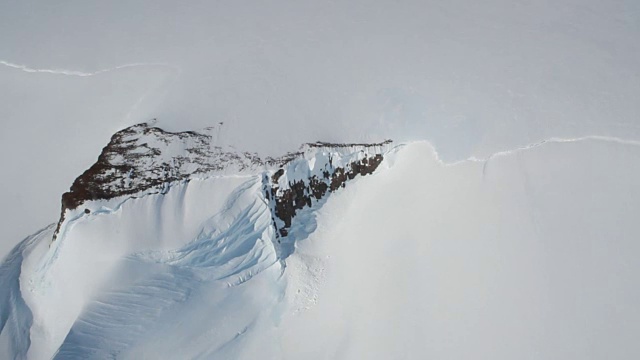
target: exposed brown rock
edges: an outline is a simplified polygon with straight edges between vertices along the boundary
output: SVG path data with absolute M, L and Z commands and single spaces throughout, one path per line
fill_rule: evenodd
M 341 187 L 345 187 L 346 183 L 357 175 L 367 175 L 373 173 L 383 160 L 383 155 L 377 154 L 372 157 L 366 157 L 361 160 L 352 162 L 346 166 L 349 170 L 339 166 L 331 171 L 327 170 L 323 171 L 323 178 L 319 178 L 315 175 L 308 179 L 308 185 L 302 180 L 288 184 L 288 188 L 278 192 L 277 180 L 285 173 L 284 169 L 280 169 L 272 176 L 273 184 L 272 188 L 267 190 L 266 197 L 269 199 L 274 198 L 275 202 L 274 215 L 285 224 L 279 227 L 274 223 L 281 238 L 287 236 L 293 219 L 298 211 L 306 207 L 311 207 L 313 197 L 316 201 L 322 199 L 326 195 L 328 191 L 334 192 Z
M 192 131 L 178 132 L 169 132 L 146 123 L 142 123 L 119 131 L 112 136 L 109 142 L 103 149 L 96 162 L 73 182 L 69 191 L 62 195 L 61 214 L 54 236 L 54 240 L 59 233 L 66 211 L 75 209 L 87 201 L 111 199 L 119 196 L 130 195 L 150 190 L 159 193 L 166 190 L 166 185 L 180 181 L 187 181 L 194 175 L 234 169 L 238 171 L 254 171 L 267 168 L 278 168 L 269 180 L 271 184 L 265 188 L 267 199 L 275 201 L 274 216 L 285 224 L 278 231 L 281 236 L 285 236 L 293 218 L 298 210 L 312 205 L 312 199 L 319 200 L 329 191 L 335 191 L 357 175 L 366 175 L 372 173 L 382 161 L 382 155 L 377 155 L 350 163 L 344 168 L 333 168 L 330 159 L 329 169 L 324 170 L 321 178 L 314 176 L 309 179 L 288 184 L 288 188 L 278 192 L 278 181 L 285 173 L 285 165 L 305 154 L 301 152 L 292 152 L 278 158 L 267 157 L 263 159 L 254 153 L 226 151 L 212 143 L 212 136 Z M 361 147 L 368 148 L 389 144 L 390 140 L 376 144 L 338 144 L 319 142 L 304 145 L 310 148 L 326 147 L 331 148 Z M 177 148 L 185 150 L 176 153 L 170 149 Z M 89 209 L 85 209 L 85 214 L 91 213 Z

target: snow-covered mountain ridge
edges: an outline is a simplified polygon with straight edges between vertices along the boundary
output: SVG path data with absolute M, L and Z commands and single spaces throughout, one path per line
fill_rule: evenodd
M 357 175 L 371 174 L 383 160 L 383 152 L 389 149 L 391 141 L 371 144 L 336 144 L 322 142 L 303 144 L 299 151 L 288 153 L 278 158 L 262 157 L 255 153 L 243 152 L 223 148 L 217 145 L 213 135 L 215 128 L 207 128 L 202 131 L 169 132 L 154 126 L 155 120 L 129 127 L 115 133 L 92 166 L 76 179 L 67 193 L 63 194 L 61 214 L 54 236 L 54 241 L 68 217 L 91 213 L 89 208 L 76 210 L 87 201 L 106 200 L 126 196 L 140 196 L 153 193 L 165 194 L 172 184 L 198 177 L 265 173 L 263 184 L 266 198 L 272 202 L 273 222 L 279 236 L 286 236 L 296 211 L 311 206 L 313 201 L 319 201 L 325 194 L 336 190 Z
M 362 145 L 313 144 L 304 146 L 298 155 L 283 165 L 187 174 L 184 179 L 107 199 L 84 200 L 76 209 L 68 210 L 56 242 L 50 242 L 56 226 L 49 226 L 20 243 L 0 266 L 0 278 L 6 286 L 0 289 L 0 354 L 1 358 L 54 359 L 157 358 L 176 359 L 337 358 L 423 358 L 426 353 L 473 359 L 475 353 L 511 358 L 534 351 L 561 354 L 556 358 L 600 358 L 611 352 L 613 342 L 580 342 L 595 337 L 604 327 L 582 323 L 580 319 L 608 311 L 613 300 L 624 311 L 599 319 L 617 334 L 637 334 L 635 303 L 622 301 L 637 294 L 637 218 L 639 199 L 637 166 L 640 153 L 632 143 L 594 138 L 552 140 L 454 164 L 444 164 L 429 143 Z M 635 343 L 623 343 L 618 354 L 638 354 Z M 294 211 L 289 225 L 278 208 Z M 477 328 L 465 327 L 471 320 L 483 325 Z M 506 339 L 516 345 L 502 349 Z M 601 169 L 598 176 L 583 176 Z M 604 187 L 618 191 L 602 193 Z
M 277 158 L 265 157 L 218 146 L 214 127 L 203 131 L 169 132 L 146 122 L 115 132 L 94 164 L 75 180 L 69 191 L 62 196 L 62 211 L 57 226 L 49 226 L 21 243 L 4 264 L 6 281 L 11 287 L 1 294 L 0 328 L 12 356 L 34 358 L 105 358 L 123 351 L 150 334 L 144 326 L 159 314 L 172 317 L 192 310 L 186 305 L 202 298 L 218 317 L 224 308 L 248 298 L 239 290 L 220 290 L 236 287 L 265 272 L 267 281 L 276 281 L 283 274 L 287 259 L 300 242 L 316 230 L 315 212 L 323 206 L 329 194 L 338 190 L 357 177 L 373 173 L 392 149 L 391 141 L 375 144 L 336 144 L 319 142 L 303 145 L 299 150 Z M 216 307 L 215 296 L 236 293 L 236 300 L 228 304 L 222 298 Z M 247 305 L 246 316 L 258 316 L 262 309 Z M 281 293 L 282 284 L 265 289 L 267 296 Z M 102 343 L 106 337 L 116 342 L 105 348 Z M 88 324 L 101 324 L 99 330 Z M 131 320 L 139 324 L 130 329 Z

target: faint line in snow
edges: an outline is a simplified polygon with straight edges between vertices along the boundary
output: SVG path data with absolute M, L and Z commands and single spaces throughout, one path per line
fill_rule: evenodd
M 34 73 L 58 75 L 77 77 L 90 77 L 106 73 L 130 68 L 143 67 L 156 67 L 169 69 L 174 72 L 177 77 L 183 72 L 181 68 L 170 64 L 157 62 L 141 62 L 125 64 L 110 68 L 101 69 L 93 72 L 87 72 L 64 69 L 33 68 L 26 65 L 13 63 L 5 60 L 0 60 L 0 64 L 10 68 L 29 73 Z M 145 92 L 132 106 L 125 115 L 124 120 L 129 122 L 142 103 L 155 91 L 159 88 L 157 87 L 153 87 Z M 159 86 L 166 83 L 164 80 Z
M 129 68 L 140 67 L 162 67 L 169 68 L 179 73 L 181 72 L 180 68 L 166 63 L 156 63 L 152 62 L 146 63 L 142 62 L 136 63 L 125 64 L 110 68 L 102 69 L 92 72 L 87 72 L 63 69 L 56 69 L 34 68 L 25 65 L 9 62 L 4 60 L 0 60 L 0 65 L 15 69 L 29 73 L 41 73 L 58 75 L 82 77 L 89 77 L 99 75 L 105 73 Z
M 479 159 L 472 157 L 467 160 L 470 161 L 484 162 L 482 173 L 484 177 L 489 162 L 492 158 L 509 155 L 536 148 L 544 145 L 548 143 L 568 143 L 590 141 L 611 142 L 625 145 L 636 146 L 640 146 L 640 141 L 623 139 L 615 137 L 595 135 L 593 135 L 575 138 L 560 138 L 554 137 L 521 147 L 494 153 L 483 159 Z
M 594 141 L 615 143 L 632 146 L 640 146 L 640 140 L 631 140 L 608 136 L 596 135 L 590 135 L 576 138 L 564 138 L 554 137 L 542 140 L 538 142 L 515 148 L 501 151 L 493 153 L 486 157 L 480 158 L 473 156 L 466 159 L 448 163 L 441 160 L 437 152 L 435 152 L 437 161 L 444 166 L 453 166 L 467 162 L 473 162 L 484 163 L 482 173 L 484 178 L 489 161 L 494 158 L 511 155 L 540 147 L 546 144 L 555 143 L 570 143 L 588 141 Z

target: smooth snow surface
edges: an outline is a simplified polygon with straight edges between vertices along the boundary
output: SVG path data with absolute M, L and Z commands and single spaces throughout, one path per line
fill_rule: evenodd
M 574 142 L 553 142 L 489 159 L 488 164 L 472 160 L 446 166 L 427 142 L 410 143 L 387 150 L 384 162 L 373 175 L 358 178 L 293 219 L 298 230 L 293 254 L 279 258 L 268 205 L 261 190 L 261 175 L 209 177 L 176 184 L 166 194 L 88 203 L 91 213 L 68 221 L 58 239 L 49 247 L 51 227 L 23 241 L 2 264 L 0 352 L 3 358 L 118 359 L 162 358 L 167 359 L 387 359 L 391 358 L 500 359 L 526 358 L 567 359 L 637 358 L 640 350 L 634 336 L 640 331 L 638 265 L 640 229 L 635 218 L 640 211 L 640 146 L 594 139 Z
M 431 147 L 425 143 L 411 144 L 399 152 L 390 169 L 361 181 L 327 203 L 318 219 L 318 231 L 298 248 L 291 261 L 299 271 L 309 276 L 295 285 L 290 292 L 302 291 L 290 313 L 307 308 L 282 323 L 284 358 L 341 359 L 427 359 L 567 359 L 638 358 L 640 349 L 633 336 L 640 331 L 638 307 L 640 266 L 636 260 L 640 250 L 637 216 L 640 210 L 639 170 L 640 148 L 615 143 L 586 141 L 578 143 L 554 143 L 492 160 L 483 177 L 483 163 L 467 162 L 445 167 L 434 160 Z

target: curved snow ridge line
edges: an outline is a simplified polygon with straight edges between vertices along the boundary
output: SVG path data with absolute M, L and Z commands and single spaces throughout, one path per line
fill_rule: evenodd
M 46 237 L 46 233 L 53 231 L 55 224 L 51 224 L 23 240 L 10 251 L 0 264 L 0 299 L 0 336 L 7 338 L 6 349 L 0 349 L 0 353 L 6 355 L 11 354 L 10 358 L 21 359 L 26 358 L 31 344 L 30 330 L 33 324 L 33 315 L 22 294 L 24 290 L 21 277 L 23 273 L 22 267 L 24 259 L 34 244 Z
M 576 138 L 559 138 L 555 137 L 547 139 L 521 147 L 494 153 L 485 158 L 480 158 L 470 157 L 467 161 L 483 162 L 487 162 L 495 157 L 504 156 L 519 152 L 528 150 L 542 146 L 548 143 L 568 143 L 588 141 L 612 142 L 624 145 L 636 146 L 640 146 L 640 141 L 623 139 L 615 137 L 593 135 L 591 136 L 587 136 Z
M 269 209 L 262 196 L 260 176 L 254 176 L 236 188 L 230 195 L 224 208 L 208 220 L 217 224 L 208 231 L 206 222 L 202 227 L 198 236 L 194 241 L 176 250 L 144 252 L 140 252 L 130 257 L 133 259 L 169 264 L 176 267 L 198 271 L 204 270 L 203 277 L 218 281 L 226 279 L 229 287 L 239 285 L 249 280 L 256 275 L 278 263 L 274 241 L 274 236 Z M 247 196 L 251 197 L 249 204 L 231 218 L 225 218 L 240 201 Z M 220 224 L 228 223 L 228 228 L 221 230 Z
M 483 175 L 485 174 L 488 163 L 492 158 L 507 156 L 541 147 L 546 144 L 557 143 L 569 143 L 589 141 L 594 141 L 614 143 L 630 146 L 640 146 L 640 140 L 624 139 L 610 136 L 594 135 L 590 135 L 586 136 L 573 138 L 566 138 L 554 137 L 546 139 L 520 147 L 501 151 L 493 153 L 486 157 L 480 158 L 473 156 L 466 159 L 452 162 L 445 162 L 440 157 L 434 146 L 430 144 L 434 151 L 437 162 L 443 166 L 456 166 L 456 165 L 468 162 L 475 162 L 484 163 L 483 170 Z
M 494 153 L 484 159 L 470 158 L 467 160 L 471 161 L 484 162 L 482 173 L 484 178 L 489 161 L 493 158 L 496 157 L 506 156 L 540 147 L 546 144 L 555 143 L 569 143 L 589 141 L 594 141 L 614 143 L 630 146 L 640 146 L 640 141 L 607 136 L 595 135 L 586 136 L 575 138 L 562 138 L 554 137 L 518 148 Z
M 18 64 L 10 62 L 4 60 L 0 60 L 1 65 L 29 73 L 42 73 L 58 75 L 82 77 L 89 77 L 99 75 L 104 73 L 116 71 L 129 68 L 140 67 L 162 67 L 169 68 L 178 73 L 182 73 L 179 67 L 166 63 L 152 62 L 143 62 L 120 65 L 112 68 L 101 69 L 94 72 L 87 72 L 63 69 L 49 69 L 33 68 L 26 65 Z
M 89 215 L 84 212 L 76 209 L 68 212 L 73 216 L 64 220 L 60 227 L 57 239 L 64 239 L 67 233 L 77 221 L 90 216 L 107 215 L 118 212 L 127 202 L 153 195 L 163 194 L 167 192 L 173 187 L 186 183 L 186 180 L 163 184 L 162 190 L 153 189 L 149 189 L 135 194 L 125 195 L 111 199 L 96 209 L 93 209 Z M 54 241 L 49 244 L 51 249 L 46 255 L 34 273 L 34 282 L 41 284 L 45 284 L 45 277 L 48 270 L 58 258 L 61 250 L 64 245 L 64 241 Z M 98 200 L 94 203 L 98 204 L 102 201 Z M 83 205 L 87 206 L 87 202 Z

